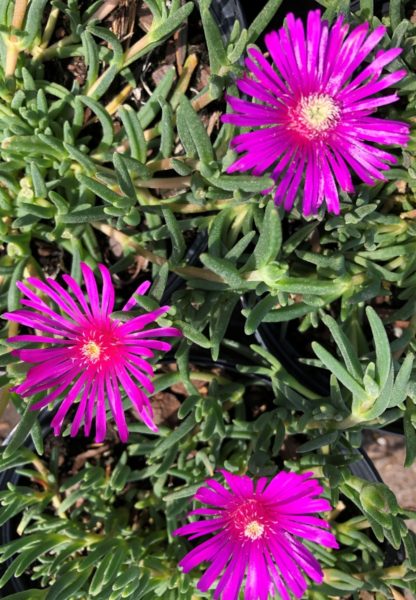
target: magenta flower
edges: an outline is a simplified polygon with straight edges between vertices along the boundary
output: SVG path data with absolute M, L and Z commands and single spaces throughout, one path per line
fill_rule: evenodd
M 207 535 L 212 536 L 189 552 L 179 564 L 186 573 L 204 561 L 211 563 L 199 581 L 197 588 L 204 593 L 219 579 L 212 598 L 226 600 L 236 600 L 244 584 L 244 600 L 265 600 L 276 597 L 276 591 L 283 600 L 290 600 L 289 591 L 297 598 L 301 598 L 307 587 L 305 574 L 318 584 L 322 582 L 323 574 L 318 562 L 298 538 L 332 548 L 338 548 L 334 535 L 328 531 L 329 525 L 326 521 L 311 515 L 316 512 L 330 510 L 330 502 L 319 497 L 323 490 L 318 481 L 310 478 L 312 473 L 298 474 L 291 472 L 280 472 L 268 483 L 267 478 L 260 478 L 255 485 L 248 476 L 237 476 L 222 470 L 229 490 L 212 478 L 196 492 L 195 499 L 209 506 L 191 511 L 188 515 L 205 515 L 207 519 L 192 522 L 176 530 L 173 534 L 188 536 L 191 540 Z
M 255 130 L 236 136 L 231 142 L 238 153 L 244 153 L 226 171 L 251 171 L 255 175 L 262 175 L 272 167 L 271 176 L 276 183 L 275 202 L 290 211 L 294 203 L 296 194 L 304 177 L 303 204 L 303 215 L 315 214 L 325 200 L 329 212 L 339 214 L 340 208 L 336 182 L 346 193 L 354 190 L 349 168 L 364 182 L 369 184 L 386 179 L 383 172 L 396 162 L 395 156 L 368 143 L 407 145 L 409 138 L 409 127 L 405 123 L 370 116 L 379 107 L 398 100 L 397 94 L 379 95 L 381 91 L 394 85 L 406 75 L 404 68 L 382 77 L 383 68 L 401 53 L 401 49 L 379 50 L 374 59 L 363 65 L 364 61 L 385 35 L 385 26 L 379 26 L 369 34 L 369 23 L 362 23 L 349 33 L 349 26 L 341 15 L 332 27 L 322 20 L 319 9 L 308 13 L 306 36 L 302 21 L 289 14 L 284 28 L 266 35 L 265 42 L 274 66 L 272 66 L 258 49 L 251 48 L 245 64 L 253 77 L 246 76 L 236 82 L 241 92 L 256 99 L 255 103 L 233 97 L 226 98 L 235 113 L 222 116 L 224 121 Z
M 94 414 L 96 421 L 96 442 L 102 442 L 106 433 L 106 399 L 116 422 L 121 440 L 125 442 L 129 436 L 119 386 L 125 391 L 144 423 L 153 431 L 157 431 L 150 402 L 142 387 L 150 394 L 155 390 L 150 379 L 154 373 L 148 359 L 154 356 L 153 350 L 169 350 L 172 345 L 154 338 L 182 335 L 178 329 L 170 327 L 144 328 L 168 311 L 170 307 L 166 306 L 123 322 L 111 317 L 114 307 L 115 294 L 109 270 L 103 265 L 99 265 L 103 282 L 101 303 L 93 271 L 85 264 L 81 264 L 88 300 L 84 296 L 76 281 L 68 275 L 62 275 L 72 295 L 53 279 L 48 278 L 46 283 L 30 276 L 27 281 L 34 289 L 56 303 L 62 314 L 53 309 L 33 291 L 20 282 L 16 284 L 26 299 L 22 299 L 20 303 L 33 310 L 22 309 L 2 315 L 7 319 L 41 331 L 47 335 L 19 335 L 9 338 L 8 342 L 47 344 L 48 348 L 32 349 L 17 349 L 12 352 L 22 360 L 37 365 L 30 368 L 24 381 L 13 390 L 24 397 L 45 393 L 43 398 L 30 407 L 34 410 L 39 409 L 59 398 L 63 398 L 51 424 L 56 436 L 60 433 L 64 419 L 70 407 L 79 399 L 78 406 L 70 429 L 71 437 L 76 435 L 83 419 L 85 435 L 89 435 Z M 145 282 L 138 287 L 136 294 L 144 295 L 150 286 L 150 282 Z M 133 296 L 121 310 L 127 311 L 134 307 L 136 301 Z

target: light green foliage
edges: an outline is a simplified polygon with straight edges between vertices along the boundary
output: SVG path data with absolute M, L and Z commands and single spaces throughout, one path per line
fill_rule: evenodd
M 253 475 L 270 475 L 274 473 L 285 436 L 303 431 L 300 421 L 306 418 L 312 423 L 323 403 L 302 397 L 291 386 L 290 377 L 280 368 L 278 381 L 274 376 L 275 360 L 268 367 L 267 359 L 253 354 L 251 369 L 240 367 L 242 374 L 233 369 L 224 371 L 218 376 L 200 366 L 185 381 L 182 373 L 160 373 L 156 380 L 156 391 L 161 392 L 181 382 L 195 389 L 181 405 L 176 426 L 161 425 L 160 435 L 146 435 L 141 424 L 131 426 L 131 435 L 127 447 L 116 444 L 86 460 L 85 465 L 74 467 L 75 474 L 63 477 L 59 464 L 64 446 L 56 446 L 49 457 L 40 457 L 23 447 L 8 458 L 3 454 L 0 463 L 1 470 L 14 468 L 28 485 L 12 486 L 0 493 L 0 524 L 13 515 L 18 515 L 20 537 L 0 548 L 0 561 L 11 560 L 0 582 L 4 584 L 11 576 L 32 568 L 37 580 L 49 583 L 46 598 L 61 598 L 68 600 L 86 595 L 90 598 L 143 598 L 147 600 L 164 595 L 171 590 L 187 599 L 207 597 L 195 592 L 193 576 L 180 574 L 176 566 L 185 550 L 184 542 L 171 537 L 171 532 L 183 522 L 184 506 L 202 482 L 221 467 L 239 473 L 248 466 Z M 403 521 L 408 514 L 400 509 L 390 490 L 381 484 L 369 483 L 350 473 L 348 464 L 360 457 L 348 441 L 325 435 L 300 448 L 301 456 L 295 461 L 286 459 L 286 468 L 314 470 L 327 478 L 332 502 L 336 505 L 339 487 L 344 496 L 353 500 L 371 522 L 380 541 L 386 537 L 396 549 L 404 538 L 406 544 L 409 570 L 416 562 L 412 540 Z M 360 589 L 383 590 L 387 583 L 375 575 L 383 566 L 383 553 L 372 541 L 360 517 L 332 523 L 344 549 L 338 553 L 319 548 L 319 558 L 327 573 L 327 587 L 318 590 L 336 595 Z M 252 408 L 267 399 L 268 411 L 252 420 Z M 193 384 L 206 381 L 207 391 L 202 393 Z M 348 559 L 354 549 L 358 552 L 354 562 Z M 66 455 L 69 462 L 76 446 Z M 363 579 L 355 579 L 356 573 L 363 573 Z M 21 597 L 29 600 L 31 591 Z
M 241 75 L 247 47 L 257 41 L 281 5 L 280 0 L 269 0 L 247 30 L 237 21 L 225 40 L 208 1 L 143 0 L 150 12 L 131 37 L 111 31 L 101 13 L 105 3 L 31 0 L 19 26 L 11 30 L 15 1 L 0 2 L 0 244 L 0 309 L 16 310 L 21 304 L 16 282 L 30 275 L 45 276 L 37 246 L 43 244 L 60 253 L 54 275 L 67 271 L 80 280 L 80 261 L 110 264 L 115 281 L 134 280 L 139 272 L 154 281 L 148 297 L 140 298 L 134 315 L 167 302 L 173 307 L 160 323 L 182 328 L 183 336 L 169 359 L 177 365 L 171 371 L 156 361 L 156 392 L 180 390 L 181 405 L 172 422 L 163 422 L 156 436 L 140 422 L 130 423 L 131 435 L 126 447 L 115 442 L 64 476 L 59 466 L 60 448 L 52 447 L 38 415 L 29 406 L 40 398 L 25 400 L 8 389 L 23 379 L 28 367 L 11 354 L 5 338 L 14 331 L 5 323 L 0 348 L 0 411 L 11 398 L 22 417 L 0 460 L 1 471 L 15 470 L 23 478 L 0 492 L 0 525 L 13 518 L 21 535 L 0 549 L 1 586 L 15 574 L 32 572 L 34 589 L 11 596 L 9 600 L 155 600 L 194 600 L 213 596 L 194 591 L 198 574 L 183 575 L 176 566 L 188 546 L 170 534 L 183 522 L 186 507 L 201 483 L 221 468 L 268 477 L 281 467 L 316 473 L 337 511 L 345 502 L 351 511 L 330 517 L 342 550 L 314 549 L 325 570 L 325 585 L 311 587 L 306 596 L 312 600 L 348 597 L 358 600 L 360 591 L 372 593 L 377 600 L 393 599 L 392 587 L 416 592 L 416 542 L 403 521 L 416 515 L 399 507 L 391 491 L 383 483 L 367 481 L 356 473 L 362 429 L 404 423 L 408 466 L 416 458 L 416 388 L 414 362 L 416 323 L 415 137 L 405 150 L 392 149 L 399 161 L 387 174 L 388 181 L 371 187 L 359 184 L 353 196 L 342 195 L 342 215 L 304 219 L 296 208 L 288 215 L 263 191 L 274 186 L 270 177 L 225 173 L 235 156 L 229 144 L 236 130 L 218 118 L 227 109 L 223 93 L 238 94 L 234 80 Z M 382 46 L 404 48 L 392 66 L 410 72 L 399 85 L 400 103 L 382 109 L 385 118 L 413 119 L 416 94 L 415 28 L 402 0 L 391 0 L 383 21 L 388 28 Z M 343 13 L 352 25 L 367 21 L 379 25 L 377 2 L 360 0 L 352 13 L 349 0 L 319 0 L 329 21 Z M 167 42 L 180 44 L 182 26 L 203 28 L 205 46 L 197 52 L 188 44 L 182 62 L 164 63 Z M 276 356 L 253 338 L 266 326 L 279 343 L 301 341 L 300 357 Z M 303 376 L 304 364 L 330 374 L 326 394 L 318 392 Z M 402 546 L 401 565 L 386 564 L 386 555 Z M 201 87 L 201 68 L 208 55 L 210 78 Z M 287 452 L 287 440 L 296 446 L 296 457 Z M 70 445 L 68 426 L 62 443 Z M 118 312 L 116 318 L 128 319 L 132 315 Z M 122 390 L 126 410 L 131 406 Z

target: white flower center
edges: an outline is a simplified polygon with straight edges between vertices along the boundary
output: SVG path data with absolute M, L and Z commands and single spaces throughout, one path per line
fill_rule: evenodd
M 318 131 L 324 131 L 333 125 L 335 120 L 337 120 L 340 112 L 338 107 L 330 96 L 323 94 L 314 94 L 307 97 L 303 97 L 300 103 L 300 113 L 302 117 L 311 129 Z
M 96 342 L 91 340 L 87 342 L 81 347 L 81 351 L 84 357 L 91 363 L 95 363 L 99 360 L 101 352 L 101 348 Z
M 252 540 L 256 540 L 262 536 L 264 532 L 264 525 L 255 520 L 250 522 L 246 525 L 246 526 L 244 530 L 244 535 Z
M 340 108 L 337 102 L 329 95 L 316 93 L 308 96 L 303 96 L 295 107 L 289 110 L 289 116 L 291 124 L 291 128 L 307 139 L 323 138 L 326 132 L 334 128 L 340 120 Z

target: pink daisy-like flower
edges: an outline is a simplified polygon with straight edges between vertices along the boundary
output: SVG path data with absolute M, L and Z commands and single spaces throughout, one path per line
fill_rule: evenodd
M 53 279 L 49 278 L 44 282 L 31 276 L 26 280 L 37 292 L 51 299 L 61 309 L 62 315 L 53 309 L 33 291 L 21 282 L 16 283 L 18 288 L 26 298 L 21 300 L 21 304 L 33 310 L 20 309 L 3 315 L 7 319 L 41 331 L 47 335 L 19 335 L 9 338 L 8 342 L 47 344 L 48 348 L 28 349 L 17 349 L 11 352 L 22 360 L 37 365 L 30 368 L 24 381 L 12 390 L 24 397 L 46 392 L 42 399 L 31 406 L 34 410 L 42 408 L 59 397 L 63 399 L 51 423 L 55 436 L 60 433 L 65 416 L 75 400 L 80 399 L 70 430 L 71 436 L 76 436 L 84 419 L 84 435 L 89 435 L 95 412 L 97 442 L 103 441 L 106 433 L 106 399 L 116 422 L 121 440 L 125 442 L 129 436 L 119 387 L 123 388 L 143 421 L 152 431 L 157 431 L 150 402 L 142 387 L 150 394 L 155 390 L 150 378 L 155 374 L 147 359 L 154 357 L 154 350 L 168 351 L 172 345 L 154 338 L 182 335 L 178 329 L 171 327 L 144 328 L 168 311 L 170 307 L 166 306 L 131 319 L 124 323 L 110 316 L 114 308 L 115 294 L 109 270 L 103 265 L 99 265 L 103 283 L 101 301 L 93 271 L 85 264 L 81 264 L 88 300 L 84 296 L 81 289 L 71 276 L 64 274 L 63 278 L 72 295 Z M 135 290 L 137 295 L 144 295 L 152 283 L 146 281 Z M 128 311 L 135 305 L 136 301 L 133 296 L 121 310 Z
M 241 156 L 228 168 L 227 172 L 250 171 L 255 175 L 262 175 L 272 167 L 271 176 L 276 183 L 275 202 L 290 211 L 294 203 L 296 194 L 304 177 L 303 204 L 303 215 L 315 214 L 325 200 L 329 212 L 338 214 L 340 210 L 336 181 L 346 193 L 354 190 L 349 168 L 365 183 L 372 184 L 377 180 L 386 180 L 383 172 L 396 162 L 395 156 L 368 143 L 407 145 L 409 138 L 409 127 L 404 123 L 370 116 L 379 107 L 398 100 L 397 94 L 379 95 L 382 91 L 394 85 L 406 75 L 404 68 L 382 76 L 383 68 L 401 53 L 400 47 L 378 51 L 373 60 L 363 67 L 363 62 L 376 47 L 385 34 L 385 26 L 380 26 L 370 33 L 368 22 L 361 24 L 349 32 L 349 26 L 341 15 L 332 27 L 322 20 L 319 9 L 308 13 L 306 35 L 302 21 L 289 14 L 284 27 L 267 35 L 264 40 L 274 65 L 269 63 L 259 50 L 251 47 L 246 65 L 252 77 L 246 75 L 236 83 L 241 92 L 256 99 L 256 103 L 233 97 L 226 98 L 235 113 L 222 116 L 224 121 L 255 130 L 235 136 L 231 144 Z
M 194 499 L 209 506 L 191 511 L 189 515 L 203 515 L 209 518 L 190 523 L 176 530 L 173 535 L 189 536 L 190 540 L 208 535 L 212 536 L 189 552 L 179 564 L 186 573 L 204 561 L 211 563 L 199 581 L 197 588 L 205 593 L 219 578 L 213 599 L 236 600 L 244 584 L 244 600 L 265 600 L 276 597 L 276 591 L 283 600 L 291 600 L 288 590 L 297 598 L 301 598 L 307 587 L 305 574 L 317 583 L 322 583 L 323 573 L 317 560 L 298 538 L 332 548 L 338 547 L 335 537 L 328 531 L 329 525 L 326 521 L 312 515 L 318 511 L 326 511 L 331 509 L 329 502 L 319 497 L 323 489 L 317 480 L 311 478 L 312 473 L 298 474 L 291 472 L 280 472 L 268 483 L 268 478 L 260 478 L 255 485 L 248 476 L 238 476 L 222 470 L 228 489 L 213 479 L 209 479 L 197 492 Z

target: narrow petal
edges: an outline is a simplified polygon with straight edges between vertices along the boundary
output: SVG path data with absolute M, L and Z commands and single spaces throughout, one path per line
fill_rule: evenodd
M 66 396 L 52 420 L 51 423 L 55 435 L 59 435 L 62 427 L 63 421 L 68 411 L 78 396 L 81 390 L 84 385 L 87 378 L 86 372 L 80 376 Z M 68 385 L 68 381 L 66 385 Z
M 239 89 L 243 94 L 247 94 L 267 104 L 274 106 L 279 109 L 281 103 L 265 88 L 259 83 L 246 77 L 237 81 L 237 85 Z
M 250 554 L 248 560 L 247 578 L 246 583 L 244 600 L 251 600 L 255 598 L 258 600 L 268 600 L 269 596 L 269 591 L 272 592 L 271 585 L 271 579 L 266 564 L 264 553 L 258 546 L 252 545 L 250 548 Z
M 148 399 L 142 391 L 136 386 L 124 367 L 120 366 L 117 372 L 117 376 L 137 411 L 140 417 L 147 426 L 154 432 L 159 431 L 153 420 L 152 408 Z
M 255 48 L 249 48 L 248 53 L 255 60 L 246 59 L 245 63 L 247 67 L 257 79 L 261 83 L 275 94 L 276 98 L 287 93 L 287 89 L 283 81 L 278 76 L 269 63 L 260 52 Z
M 86 407 L 95 382 L 87 380 L 85 387 L 83 392 L 75 415 L 72 423 L 70 433 L 71 437 L 75 437 L 79 430 L 82 421 L 85 417 Z
M 75 309 L 65 301 L 62 294 L 57 293 L 49 283 L 49 285 L 36 278 L 28 277 L 27 280 L 29 284 L 45 294 L 45 296 L 49 297 L 65 312 L 70 316 L 73 321 L 76 321 L 82 315 L 78 314 L 77 315 L 76 306 Z M 48 312 L 48 314 L 52 314 L 56 317 L 58 316 L 56 312 L 51 309 L 37 296 L 32 292 L 22 283 L 18 281 L 17 286 L 26 296 L 39 305 L 44 312 Z M 57 283 L 59 291 L 61 287 Z
M 278 567 L 286 584 L 292 592 L 297 598 L 301 598 L 307 588 L 307 584 L 302 573 L 293 559 L 290 554 L 290 547 L 281 534 L 270 539 L 269 542 L 270 549 Z
M 323 572 L 318 561 L 306 547 L 295 539 L 291 539 L 291 551 L 296 559 L 296 561 L 310 578 L 314 581 L 318 583 L 322 583 L 323 579 Z
M 23 395 L 23 396 L 36 394 L 44 389 L 48 389 L 54 386 L 56 381 L 59 381 L 64 373 L 72 370 L 72 364 L 67 358 L 65 352 L 64 356 L 49 360 L 48 364 L 43 364 L 37 365 L 29 369 L 25 381 L 16 388 L 19 394 Z
M 269 572 L 273 581 L 274 585 L 278 592 L 280 596 L 281 600 L 291 600 L 290 596 L 288 592 L 283 583 L 282 578 L 276 567 L 275 563 L 270 554 L 265 552 L 265 557 L 267 564 Z
M 64 274 L 62 277 L 65 282 L 71 290 L 80 304 L 86 315 L 90 318 L 92 317 L 91 310 L 86 301 L 81 289 L 77 283 L 70 275 Z
M 135 354 L 128 353 L 127 355 L 126 353 L 126 358 L 131 361 L 136 365 L 140 367 L 141 369 L 142 370 L 150 376 L 154 376 L 154 371 L 152 366 L 145 360 L 138 356 L 133 355 Z
M 38 335 L 19 335 L 8 338 L 6 341 L 10 344 L 15 343 L 52 343 L 58 345 L 69 345 L 73 343 L 69 340 L 62 339 L 58 338 Z
M 128 311 L 135 306 L 137 302 L 136 301 L 135 296 L 138 295 L 143 295 L 147 292 L 151 285 L 151 281 L 145 281 L 144 283 L 140 284 L 140 285 L 122 309 L 124 311 Z
M 96 408 L 96 401 L 99 382 L 96 378 L 92 383 L 92 386 L 86 402 L 84 418 L 84 435 L 88 437 L 90 434 L 92 422 L 93 421 Z
M 142 331 L 129 334 L 129 339 L 141 339 L 149 337 L 182 337 L 182 333 L 179 329 L 172 327 L 160 327 L 158 328 L 150 329 Z M 164 307 L 164 309 L 168 309 L 168 307 Z M 166 313 L 166 310 L 162 311 Z
M 64 357 L 67 357 L 69 353 L 67 348 L 44 348 L 40 349 L 17 349 L 12 351 L 12 355 L 19 357 L 23 361 L 33 363 L 37 363 L 46 361 L 51 359 L 56 358 L 60 360 Z
M 109 403 L 111 410 L 119 432 L 120 438 L 122 442 L 127 442 L 128 436 L 128 430 L 120 393 L 117 383 L 117 379 L 114 373 L 110 373 L 106 380 L 106 386 Z
M 219 577 L 221 573 L 224 569 L 230 559 L 230 547 L 225 544 L 222 548 L 218 546 L 216 552 L 214 556 L 211 565 L 207 569 L 204 574 L 200 579 L 198 583 L 198 589 L 204 592 L 209 590 L 209 589 Z
M 209 561 L 217 554 L 219 548 L 223 548 L 223 542 L 224 536 L 215 536 L 202 543 L 192 550 L 181 560 L 179 564 L 183 569 L 186 574 L 188 572 L 197 566 L 202 562 Z M 232 548 L 228 549 L 232 551 Z
M 3 313 L 2 317 L 9 320 L 16 322 L 34 329 L 38 329 L 45 332 L 55 334 L 60 336 L 64 335 L 68 338 L 73 339 L 76 337 L 75 333 L 71 333 L 69 329 L 65 329 L 58 323 L 43 315 L 24 310 L 17 310 L 10 313 Z
M 74 330 L 75 323 L 60 315 L 44 303 L 40 302 L 41 301 L 35 302 L 28 300 L 22 299 L 21 304 L 28 307 L 45 314 L 50 316 L 55 325 L 59 325 L 64 331 L 70 332 Z
M 114 287 L 111 278 L 110 272 L 104 265 L 100 264 L 99 267 L 103 281 L 102 295 L 101 304 L 101 311 L 102 315 L 107 316 L 113 312 L 114 308 L 115 296 Z
M 51 278 L 47 278 L 47 283 L 50 287 L 54 289 L 58 295 L 60 297 L 64 300 L 66 304 L 71 310 L 73 315 L 73 319 L 79 323 L 87 321 L 87 315 L 81 311 L 78 305 L 67 291 L 57 282 Z
M 92 311 L 94 317 L 98 318 L 100 314 L 99 299 L 98 290 L 94 274 L 91 268 L 85 263 L 80 263 L 81 269 L 84 279 L 86 286 L 88 297 Z
M 123 324 L 120 328 L 120 333 L 124 335 L 129 334 L 135 331 L 138 331 L 142 329 L 147 325 L 155 320 L 167 312 L 171 308 L 168 306 L 163 306 L 158 309 L 132 319 L 128 322 Z
M 30 406 L 30 410 L 39 410 L 46 406 L 52 402 L 63 393 L 65 389 L 69 386 L 72 380 L 72 376 L 76 373 L 73 372 L 71 377 L 66 377 L 63 382 L 50 393 L 45 396 L 39 401 L 35 403 Z
M 133 345 L 139 348 L 143 349 L 147 348 L 148 349 L 153 349 L 161 351 L 169 351 L 172 347 L 172 345 L 166 342 L 155 340 L 146 340 L 140 339 L 139 346 L 137 341 L 130 340 L 126 343 L 126 347 L 133 346 Z M 140 354 L 140 350 L 138 353 Z
M 138 369 L 133 365 L 132 364 L 127 362 L 126 364 L 126 368 L 140 383 L 147 391 L 148 393 L 153 394 L 154 392 L 154 386 L 148 377 L 147 377 Z
M 105 381 L 102 375 L 98 380 L 97 398 L 96 415 L 96 431 L 95 442 L 100 443 L 104 441 L 106 433 L 106 410 L 104 393 L 104 389 Z
M 238 496 L 248 497 L 252 495 L 254 490 L 253 485 L 253 481 L 247 476 L 240 476 L 234 475 L 230 473 L 223 469 L 221 472 L 225 479 L 232 492 Z
M 227 566 L 213 595 L 214 600 L 222 597 L 225 600 L 238 600 L 239 593 L 246 569 L 246 561 L 243 552 L 238 548 L 236 548 L 233 554 L 230 562 Z

